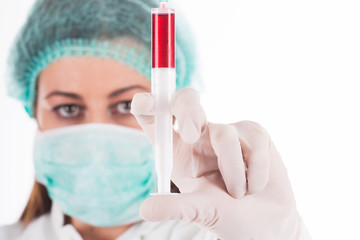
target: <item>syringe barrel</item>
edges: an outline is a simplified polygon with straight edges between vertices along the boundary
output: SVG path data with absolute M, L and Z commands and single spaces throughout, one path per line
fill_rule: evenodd
M 152 72 L 151 76 L 152 88 L 152 92 L 155 102 L 155 164 L 158 179 L 158 194 L 170 194 L 170 180 L 173 162 L 173 117 L 171 111 L 171 103 L 172 97 L 175 91 L 176 82 L 175 61 L 175 13 L 174 9 L 166 8 L 166 4 L 161 4 L 160 8 L 152 9 Z
M 173 116 L 171 112 L 171 102 L 175 89 L 175 82 L 176 76 L 174 68 L 152 68 L 152 92 L 155 102 L 155 166 L 158 179 L 158 194 L 170 194 L 170 181 L 173 162 Z
M 174 9 L 164 8 L 156 8 L 152 10 L 152 68 L 175 68 L 175 13 Z

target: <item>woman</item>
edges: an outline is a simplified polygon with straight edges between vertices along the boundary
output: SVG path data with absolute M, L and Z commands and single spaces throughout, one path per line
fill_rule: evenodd
M 178 123 L 178 130 L 174 135 L 174 170 L 171 178 L 180 191 L 179 195 L 147 197 L 156 190 L 152 144 L 154 137 L 153 98 L 150 93 L 150 26 L 149 19 L 150 9 L 159 5 L 151 0 L 109 0 L 105 1 L 89 0 L 38 0 L 19 36 L 12 53 L 13 78 L 9 81 L 8 88 L 10 94 L 22 101 L 29 115 L 36 120 L 39 130 L 36 137 L 34 149 L 34 159 L 36 179 L 32 193 L 19 222 L 0 229 L 0 239 L 219 239 L 267 239 L 288 240 L 309 239 L 297 213 L 295 201 L 284 165 L 267 132 L 256 123 L 245 121 L 227 125 L 208 123 L 195 90 L 186 87 L 194 82 L 195 56 L 191 56 L 188 31 L 184 21 L 178 25 L 177 44 L 177 91 L 173 102 L 172 111 Z

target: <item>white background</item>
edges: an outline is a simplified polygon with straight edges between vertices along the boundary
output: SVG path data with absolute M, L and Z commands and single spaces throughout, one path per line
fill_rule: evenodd
M 360 198 L 359 194 L 360 184 L 360 116 L 359 112 L 360 102 L 360 6 L 358 1 L 342 0 L 308 0 L 294 1 L 276 0 L 240 1 L 236 0 L 218 1 L 201 1 L 179 0 L 178 4 L 195 29 L 202 66 L 202 77 L 206 87 L 202 99 L 209 121 L 226 123 L 244 120 L 257 121 L 267 129 L 281 154 L 287 167 L 297 200 L 298 209 L 314 239 L 336 240 L 341 239 L 360 239 Z M 33 171 L 31 159 L 31 149 L 35 125 L 26 115 L 19 103 L 5 96 L 4 81 L 0 81 L 0 225 L 16 221 L 27 200 L 33 181 Z M 14 0 L 0 2 L 0 68 L 1 80 L 5 79 L 6 56 L 15 35 L 25 20 L 26 14 L 33 1 L 27 0 Z

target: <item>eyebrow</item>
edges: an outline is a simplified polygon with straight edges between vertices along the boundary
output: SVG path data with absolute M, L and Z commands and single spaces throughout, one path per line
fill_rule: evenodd
M 52 92 L 45 97 L 45 99 L 46 99 L 53 96 L 63 96 L 71 98 L 76 99 L 82 100 L 83 98 L 80 96 L 74 93 L 63 92 L 59 91 L 55 91 L 53 92 Z
M 112 98 L 117 96 L 127 91 L 131 91 L 130 90 L 138 88 L 146 90 L 146 88 L 142 86 L 138 85 L 135 85 L 131 86 L 124 88 L 116 90 L 108 95 L 108 98 Z
M 75 99 L 81 100 L 83 99 L 80 95 L 73 93 L 58 91 L 53 91 L 45 97 L 45 99 L 49 98 L 53 96 L 63 96 Z M 135 86 L 131 86 L 113 91 L 113 92 L 108 95 L 108 98 L 112 98 L 117 96 L 127 91 L 138 88 L 146 90 L 146 88 L 142 86 L 138 85 L 133 85 Z

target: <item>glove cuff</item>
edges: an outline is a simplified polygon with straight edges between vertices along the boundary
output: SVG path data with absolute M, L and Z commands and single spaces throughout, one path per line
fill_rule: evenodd
M 297 219 L 297 232 L 295 240 L 300 240 L 302 229 L 302 221 L 300 216 L 298 212 L 299 211 L 296 211 Z
M 296 240 L 312 240 L 312 238 L 309 233 L 307 228 L 303 221 L 298 212 L 297 211 L 298 223 L 298 231 Z

